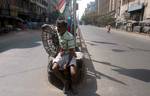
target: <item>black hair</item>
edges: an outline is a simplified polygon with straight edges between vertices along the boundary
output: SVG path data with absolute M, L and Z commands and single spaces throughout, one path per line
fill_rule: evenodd
M 59 17 L 56 22 L 56 25 L 61 25 L 65 27 L 66 28 L 67 28 L 67 24 L 66 20 L 62 17 Z

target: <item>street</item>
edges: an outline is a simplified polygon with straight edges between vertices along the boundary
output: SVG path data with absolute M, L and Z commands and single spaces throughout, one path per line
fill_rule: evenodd
M 146 37 L 135 34 L 120 31 L 112 30 L 111 33 L 107 33 L 107 29 L 88 25 L 85 25 L 80 26 L 82 35 L 84 40 L 83 45 L 83 50 L 85 57 L 84 62 L 85 68 L 84 79 L 80 85 L 78 85 L 79 96 L 149 96 L 150 92 L 150 58 L 150 39 Z M 0 36 L 0 96 L 63 96 L 63 92 L 54 86 L 49 83 L 47 77 L 47 72 L 48 56 L 43 47 L 42 42 L 40 36 L 40 30 L 30 30 L 26 31 L 11 33 L 6 35 Z
M 87 25 L 88 26 L 81 26 L 82 35 L 83 35 L 89 56 L 86 56 L 85 61 L 87 62 L 85 63 L 86 69 L 86 77 L 85 81 L 87 81 L 87 82 L 82 89 L 84 89 L 81 96 L 149 96 L 150 92 L 149 90 L 150 88 L 150 58 L 150 39 L 139 35 L 137 34 L 133 34 L 125 32 L 117 31 L 114 30 L 109 34 L 105 28 L 101 28 Z
M 150 0 L 0 0 L 0 96 L 71 96 L 120 96 L 150 96 Z M 55 50 L 60 51 L 59 55 L 53 62 L 51 57 Z M 57 74 L 59 69 L 64 69 L 71 71 L 69 72 L 64 71 L 64 74 Z M 54 76 L 58 75 L 64 84 L 64 86 L 59 86 L 59 79 Z M 63 80 L 62 75 L 68 80 Z M 69 87 L 69 93 L 65 94 L 68 89 Z M 42 30 L 46 33 L 41 34 Z M 67 31 L 73 34 L 73 36 L 67 32 Z M 78 58 L 74 60 L 73 56 Z M 51 74 L 51 72 L 56 72 L 55 74 Z M 56 31 L 59 33 L 56 36 Z M 48 34 L 50 29 L 50 34 Z M 65 65 L 64 67 L 61 63 Z
M 0 96 L 61 96 L 62 92 L 53 86 L 48 82 L 47 75 L 47 69 L 48 59 L 47 54 L 44 49 L 41 41 L 40 34 L 41 31 L 37 30 L 30 30 L 28 31 L 24 31 L 6 34 L 7 35 L 0 36 Z

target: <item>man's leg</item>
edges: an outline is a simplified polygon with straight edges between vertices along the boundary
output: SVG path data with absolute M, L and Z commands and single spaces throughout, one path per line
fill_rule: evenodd
M 77 67 L 75 65 L 71 65 L 70 68 L 71 76 L 72 82 L 76 82 L 77 78 Z
M 70 68 L 71 78 L 72 82 L 71 86 L 71 90 L 73 94 L 78 94 L 76 80 L 77 82 L 77 67 L 75 65 L 71 65 Z
M 57 78 L 61 80 L 63 82 L 64 86 L 63 90 L 65 94 L 66 94 L 69 89 L 68 79 L 67 81 L 61 72 L 60 74 L 59 68 L 59 64 L 55 63 L 54 63 L 52 67 L 52 69 L 54 72 Z
M 61 60 L 62 58 L 59 53 L 53 61 L 53 64 L 52 69 L 54 72 L 57 78 L 59 78 L 64 84 L 66 81 L 64 77 L 63 74 L 61 74 L 59 70 L 61 66 L 60 64 L 62 63 Z
M 64 84 L 66 81 L 64 77 L 59 71 L 59 65 L 56 63 L 54 63 L 52 67 L 52 69 L 54 72 L 57 78 L 60 79 Z

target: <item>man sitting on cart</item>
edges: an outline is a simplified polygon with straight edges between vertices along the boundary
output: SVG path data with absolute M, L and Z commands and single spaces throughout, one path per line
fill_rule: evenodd
M 60 50 L 56 57 L 53 61 L 53 64 L 52 69 L 57 77 L 63 82 L 64 86 L 63 90 L 65 94 L 66 93 L 70 90 L 69 89 L 71 83 L 70 81 L 74 82 L 75 79 L 76 81 L 77 74 L 76 76 L 77 72 L 76 61 L 75 44 L 74 36 L 70 33 L 67 30 L 67 24 L 65 20 L 57 20 L 56 22 L 58 34 L 59 42 L 60 46 Z M 69 74 L 70 78 L 71 79 L 66 79 L 64 75 L 62 75 L 65 74 L 69 71 L 70 75 Z M 64 74 L 60 73 L 63 72 L 63 73 Z M 61 69 L 62 71 L 60 71 Z

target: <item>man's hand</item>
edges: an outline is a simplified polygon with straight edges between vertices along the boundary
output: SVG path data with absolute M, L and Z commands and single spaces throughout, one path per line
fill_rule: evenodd
M 69 49 L 69 54 L 72 56 L 77 57 L 76 52 L 75 54 L 75 49 L 71 48 L 73 49 Z
M 74 52 L 70 54 L 71 56 L 76 57 L 77 57 L 76 53 Z
M 64 51 L 63 51 L 59 53 L 61 54 L 59 55 L 63 56 L 64 55 Z

